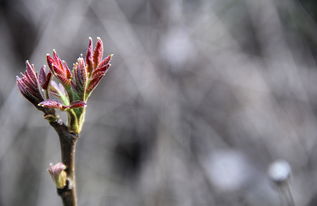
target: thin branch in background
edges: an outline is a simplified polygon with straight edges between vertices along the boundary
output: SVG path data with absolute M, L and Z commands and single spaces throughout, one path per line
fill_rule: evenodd
M 287 203 L 287 206 L 296 206 L 291 188 L 290 182 L 291 172 L 291 168 L 288 162 L 287 162 L 283 160 L 276 160 L 270 165 L 268 173 L 271 180 L 278 188 L 278 190 L 280 193 L 284 198 Z

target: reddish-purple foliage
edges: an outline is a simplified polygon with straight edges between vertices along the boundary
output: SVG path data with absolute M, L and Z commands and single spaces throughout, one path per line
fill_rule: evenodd
M 39 75 L 36 74 L 34 66 L 27 61 L 26 64 L 26 69 L 25 73 L 22 73 L 21 77 L 17 77 L 17 85 L 22 94 L 32 103 L 37 106 L 54 109 L 67 110 L 86 106 L 86 102 L 92 91 L 94 90 L 108 70 L 110 66 L 112 55 L 108 55 L 103 60 L 103 43 L 99 36 L 94 49 L 91 37 L 89 40 L 88 47 L 85 59 L 79 56 L 71 71 L 64 60 L 60 59 L 55 50 L 53 50 L 53 55 L 47 54 L 47 61 L 50 71 L 46 71 L 45 66 L 42 66 L 39 72 Z M 62 101 L 60 102 L 49 98 L 50 95 L 57 97 Z M 54 76 L 61 84 L 56 83 L 52 78 Z M 43 92 L 47 95 L 44 97 Z

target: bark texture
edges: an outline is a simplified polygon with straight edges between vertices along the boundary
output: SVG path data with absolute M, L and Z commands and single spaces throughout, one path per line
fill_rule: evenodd
M 57 115 L 56 115 L 54 110 L 44 109 L 43 113 L 45 113 L 44 117 L 48 120 L 50 124 L 56 131 L 59 137 L 61 149 L 61 156 L 62 162 L 66 165 L 67 181 L 67 185 L 62 189 L 57 189 L 57 193 L 61 198 L 63 202 L 64 206 L 77 206 L 76 178 L 75 173 L 75 163 L 76 145 L 79 135 L 72 133 L 69 129 Z

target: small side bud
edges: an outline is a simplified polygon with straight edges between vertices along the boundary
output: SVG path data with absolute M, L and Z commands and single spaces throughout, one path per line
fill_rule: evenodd
M 56 164 L 55 165 L 51 163 L 49 168 L 48 171 L 52 178 L 55 184 L 58 189 L 61 189 L 65 187 L 67 182 L 67 175 L 65 171 L 66 167 L 63 163 L 60 162 Z
M 282 185 L 288 181 L 291 175 L 291 167 L 287 161 L 283 160 L 279 160 L 275 161 L 269 166 L 268 173 L 269 176 L 272 181 L 273 182 L 278 185 Z

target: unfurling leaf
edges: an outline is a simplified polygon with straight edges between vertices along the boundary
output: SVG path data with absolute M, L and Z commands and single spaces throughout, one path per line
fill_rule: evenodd
M 47 90 L 47 89 L 49 85 L 49 83 L 51 79 L 51 73 L 50 71 L 46 74 L 45 68 L 47 67 L 44 65 L 43 65 L 40 70 L 38 79 L 39 79 L 40 86 L 45 90 Z
M 103 52 L 103 43 L 101 39 L 99 38 L 101 37 L 97 37 L 97 41 L 94 51 L 93 57 L 94 67 L 96 68 L 101 60 L 102 60 Z
M 47 100 L 40 102 L 38 105 L 42 107 L 53 109 L 57 109 L 64 110 L 64 106 L 61 103 L 54 100 Z
M 78 94 L 78 95 L 82 97 L 84 95 L 85 91 L 85 90 L 87 79 L 88 78 L 87 75 L 86 65 L 84 60 L 81 56 L 74 65 L 73 69 L 73 73 L 75 78 L 73 82 L 73 89 L 74 87 Z
M 69 105 L 67 109 L 71 109 L 78 108 L 86 107 L 86 103 L 82 101 L 75 101 L 77 102 L 73 102 L 70 106 Z
M 27 99 L 33 104 L 34 104 L 36 107 L 38 103 L 44 100 L 41 93 L 39 89 L 39 85 L 37 76 L 34 70 L 34 66 L 29 63 L 29 61 L 26 61 L 26 71 L 25 73 L 21 73 L 21 77 L 16 76 L 18 77 L 16 79 L 17 85 L 20 91 L 26 99 Z
M 64 86 L 69 87 L 71 83 L 71 79 L 72 77 L 71 72 L 65 61 L 62 61 L 58 56 L 55 50 L 53 50 L 53 57 L 51 57 L 48 53 L 47 56 L 47 63 L 54 76 L 56 76 L 61 82 Z
M 70 105 L 64 105 L 57 101 L 53 100 L 47 100 L 40 102 L 38 105 L 42 107 L 53 109 L 58 109 L 64 111 L 70 109 L 72 109 L 86 107 L 86 103 L 82 101 L 78 101 L 74 102 Z
M 79 57 L 71 70 L 68 66 L 67 63 L 60 58 L 54 49 L 52 55 L 47 54 L 46 59 L 49 70 L 48 72 L 45 66 L 41 67 L 38 74 L 36 73 L 33 65 L 26 61 L 26 71 L 19 77 L 17 77 L 17 85 L 23 96 L 36 106 L 39 109 L 45 112 L 57 109 L 68 112 L 68 126 L 71 131 L 77 134 L 80 133 L 85 118 L 86 108 L 86 103 L 93 90 L 95 89 L 107 72 L 111 65 L 110 62 L 112 58 L 112 54 L 103 58 L 103 41 L 98 37 L 94 48 L 92 38 L 89 38 L 88 46 L 85 58 Z M 52 109 L 47 111 L 43 108 Z
M 89 42 L 87 51 L 86 56 L 86 62 L 87 68 L 87 72 L 90 73 L 92 72 L 94 66 L 93 65 L 93 52 L 92 39 L 93 38 L 89 37 Z

